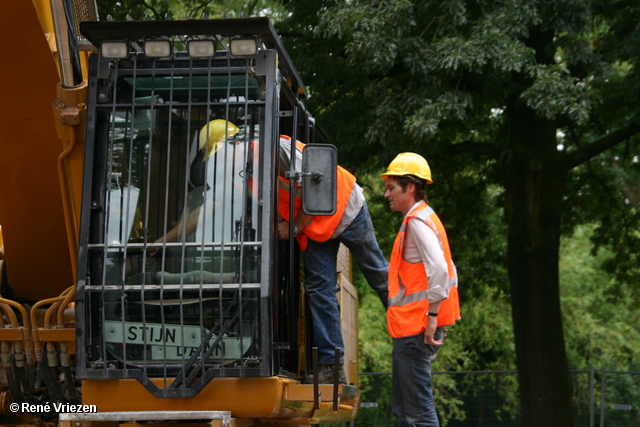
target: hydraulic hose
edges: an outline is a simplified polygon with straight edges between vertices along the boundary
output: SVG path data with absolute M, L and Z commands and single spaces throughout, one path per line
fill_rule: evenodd
M 19 325 L 17 318 L 10 309 L 4 309 L 3 304 L 16 308 L 20 312 L 23 324 L 23 333 L 22 340 L 15 342 L 14 355 L 18 366 L 23 367 L 25 363 L 25 354 L 26 356 L 26 363 L 32 363 L 34 358 L 31 331 L 30 318 L 25 308 L 17 302 L 3 298 L 0 298 L 0 307 L 11 317 L 12 327 L 17 328 Z
M 39 332 L 37 325 L 37 312 L 41 306 L 49 304 L 60 304 L 60 302 L 64 300 L 64 295 L 70 290 L 68 289 L 60 296 L 48 299 L 38 301 L 31 309 L 30 316 L 31 320 L 31 324 L 34 325 L 32 329 L 32 335 L 34 343 L 34 350 L 37 361 L 41 357 L 40 353 L 43 347 Z M 46 319 L 45 321 L 45 327 L 47 327 Z M 48 314 L 50 309 L 48 309 L 47 312 Z
M 44 381 L 46 386 L 50 393 L 52 400 L 63 403 L 64 402 L 62 392 L 59 385 L 57 379 L 54 377 L 51 366 L 50 368 L 49 355 L 50 351 L 43 349 L 42 359 L 38 363 L 38 369 Z
M 67 238 L 70 256 L 72 272 L 75 284 L 77 268 L 77 250 L 78 240 L 76 223 L 72 205 L 73 205 L 67 180 L 67 175 L 65 172 L 65 162 L 75 148 L 77 140 L 75 129 L 71 129 L 68 133 L 70 139 L 69 144 L 66 148 L 60 155 L 58 159 L 58 171 L 61 191 L 63 202 L 63 209 L 66 225 L 67 223 Z
M 70 288 L 60 306 L 57 313 L 57 325 L 60 327 L 64 327 L 64 314 L 65 310 L 74 299 L 76 294 L 75 286 Z
M 75 42 L 75 29 L 72 29 L 69 23 L 67 10 L 69 6 L 64 0 L 51 0 L 51 8 L 54 27 L 54 31 L 58 53 L 61 77 L 63 86 L 68 87 L 73 87 L 80 83 L 75 81 L 74 64 L 79 64 L 80 62 L 77 50 L 73 52 L 71 47 L 74 40 Z

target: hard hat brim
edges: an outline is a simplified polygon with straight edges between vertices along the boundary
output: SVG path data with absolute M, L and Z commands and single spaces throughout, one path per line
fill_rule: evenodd
M 380 175 L 378 176 L 381 178 L 386 180 L 388 177 L 405 176 L 409 175 L 414 176 L 425 181 L 427 184 L 431 184 L 434 182 L 430 179 L 424 178 L 414 174 L 406 173 L 401 173 L 387 172 Z

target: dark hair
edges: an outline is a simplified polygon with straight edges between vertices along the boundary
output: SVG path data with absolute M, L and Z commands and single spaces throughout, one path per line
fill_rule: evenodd
M 413 183 L 415 187 L 415 195 L 416 201 L 421 200 L 427 201 L 426 181 L 413 175 L 404 175 L 400 176 L 395 176 L 398 183 L 402 188 L 404 193 L 406 190 L 406 186 L 411 183 Z

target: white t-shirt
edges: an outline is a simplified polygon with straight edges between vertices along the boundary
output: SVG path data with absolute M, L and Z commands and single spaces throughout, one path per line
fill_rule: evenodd
M 447 298 L 449 294 L 450 284 L 448 276 L 448 265 L 438 238 L 433 230 L 423 221 L 415 218 L 408 221 L 405 232 L 403 254 L 404 260 L 414 264 L 419 262 L 423 263 L 428 280 L 429 286 L 427 293 L 428 299 L 430 303 L 435 303 Z M 419 206 L 423 202 L 417 202 L 410 210 L 408 215 Z

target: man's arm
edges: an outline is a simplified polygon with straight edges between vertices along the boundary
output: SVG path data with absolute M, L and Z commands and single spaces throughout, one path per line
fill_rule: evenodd
M 414 262 L 419 260 L 423 263 L 428 280 L 429 286 L 427 294 L 430 304 L 440 301 L 448 297 L 450 288 L 450 283 L 448 273 L 448 265 L 438 239 L 435 233 L 425 222 L 418 220 L 410 220 L 407 229 L 407 241 L 412 240 L 414 248 L 412 252 L 408 247 L 406 252 L 406 258 Z
M 304 213 L 301 209 L 294 221 L 295 230 L 299 233 L 312 221 L 313 217 Z M 278 223 L 278 229 L 279 239 L 290 239 L 289 230 L 289 221 L 282 221 Z M 290 150 L 290 145 L 283 146 L 282 141 L 280 150 L 281 156 L 281 161 L 284 167 L 288 170 L 289 166 L 289 160 L 287 148 Z M 288 180 L 278 179 L 278 184 L 280 188 L 290 193 L 290 183 Z M 294 182 L 294 197 L 298 198 L 302 198 L 302 189 L 298 183 Z M 301 154 L 298 149 L 297 153 L 300 157 L 296 163 L 297 168 L 301 167 Z
M 297 216 L 294 221 L 294 231 L 296 235 L 302 231 L 312 220 L 313 216 L 308 215 L 301 210 Z M 289 239 L 289 221 L 283 221 L 278 223 L 278 230 L 280 239 Z
M 428 320 L 427 326 L 424 333 L 424 343 L 431 345 L 442 345 L 444 340 L 435 340 L 434 338 L 435 332 L 437 328 L 437 317 L 427 314 Z M 429 304 L 429 313 L 438 313 L 442 301 L 437 302 Z
M 182 238 L 183 233 L 183 229 L 186 236 L 190 235 L 196 230 L 198 222 L 198 218 L 200 214 L 201 206 L 199 206 L 187 214 L 186 221 L 183 217 L 178 224 L 173 228 L 164 236 L 156 240 L 156 243 L 167 242 L 175 242 Z
M 187 214 L 186 218 L 182 217 L 179 223 L 175 227 L 168 231 L 166 235 L 159 238 L 155 241 L 156 243 L 181 241 L 183 235 L 188 236 L 196 231 L 199 221 L 199 219 L 203 205 L 200 205 Z M 212 200 L 207 200 L 206 205 L 207 212 L 206 213 L 207 217 L 213 217 L 217 209 L 217 204 Z
M 408 259 L 415 259 L 417 256 L 423 263 L 428 280 L 429 286 L 427 293 L 429 301 L 429 313 L 433 314 L 438 313 L 442 302 L 448 297 L 449 288 L 448 271 L 448 266 L 439 242 L 437 237 L 434 232 L 425 222 L 418 220 L 412 220 L 408 222 L 407 233 L 407 246 L 413 246 L 413 251 L 410 249 L 405 252 Z M 424 343 L 432 345 L 442 345 L 442 340 L 435 340 L 434 335 L 437 328 L 437 317 L 425 314 L 428 318 L 427 327 L 424 333 Z

